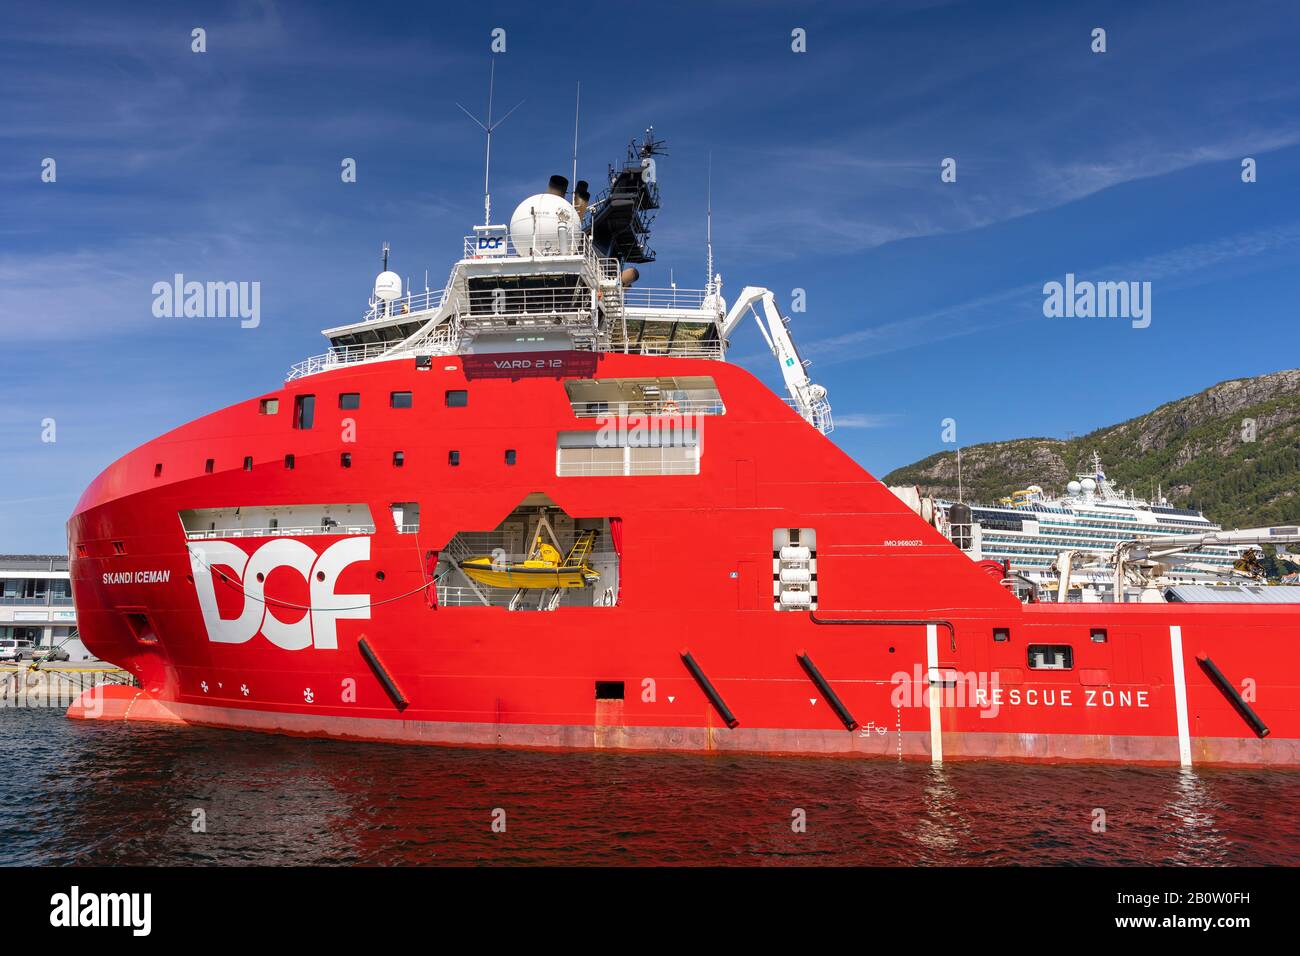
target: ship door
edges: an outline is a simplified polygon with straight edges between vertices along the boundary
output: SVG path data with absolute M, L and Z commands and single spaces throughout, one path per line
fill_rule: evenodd
M 743 610 L 753 610 L 770 605 L 770 600 L 767 596 L 763 581 L 760 575 L 758 561 L 744 560 L 737 563 L 736 579 L 737 608 Z

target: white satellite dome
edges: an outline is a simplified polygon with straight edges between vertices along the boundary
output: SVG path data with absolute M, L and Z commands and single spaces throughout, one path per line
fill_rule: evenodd
M 1078 495 L 1082 489 L 1080 482 L 1076 480 L 1070 480 L 1067 485 L 1067 492 L 1072 495 Z
M 542 193 L 530 197 L 521 202 L 512 215 L 510 222 L 510 237 L 517 253 L 522 256 L 567 254 L 577 248 L 577 237 L 581 229 L 581 221 L 575 208 L 563 197 L 548 193 Z
M 1086 492 L 1094 492 L 1097 486 L 1097 482 L 1092 477 L 1085 477 L 1081 483 L 1081 488 Z
M 375 297 L 381 301 L 390 302 L 400 298 L 402 294 L 402 281 L 399 275 L 390 271 L 383 271 L 376 278 L 374 288 Z

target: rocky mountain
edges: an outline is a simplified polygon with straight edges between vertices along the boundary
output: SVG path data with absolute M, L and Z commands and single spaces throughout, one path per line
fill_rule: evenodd
M 1174 506 L 1199 509 L 1225 527 L 1251 527 L 1300 521 L 1300 368 L 1251 378 L 1229 380 L 1157 408 L 1147 414 L 1071 439 L 1027 438 L 962 448 L 963 485 L 966 501 L 990 503 L 1032 483 L 1059 494 L 1076 472 L 1090 471 L 1092 452 L 1100 454 L 1109 479 L 1140 497 L 1151 497 L 1158 484 Z M 957 495 L 956 453 L 947 450 L 891 472 L 882 479 L 887 485 L 917 485 L 927 494 L 951 498 Z

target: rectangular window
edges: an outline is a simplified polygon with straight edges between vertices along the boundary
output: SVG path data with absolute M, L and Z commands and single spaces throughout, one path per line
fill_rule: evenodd
M 157 478 L 162 476 L 163 471 L 163 467 L 162 463 L 156 463 L 154 470 L 154 477 Z
M 392 462 L 394 467 L 404 467 L 404 452 L 400 451 L 393 451 Z
M 278 414 L 279 400 L 276 398 L 261 399 L 259 405 L 259 413 L 263 415 L 273 415 Z
M 350 468 L 352 464 L 352 454 L 348 452 L 344 452 L 340 454 L 340 466 L 344 468 Z
M 411 408 L 413 404 L 413 397 L 411 391 L 395 391 L 390 393 L 390 407 L 395 408 Z
M 338 407 L 342 410 L 355 410 L 360 408 L 360 393 L 353 392 L 351 393 L 340 393 L 338 397 Z
M 1065 670 L 1073 669 L 1073 653 L 1071 645 L 1053 645 L 1031 644 L 1028 647 L 1028 666 L 1032 669 Z
M 512 449 L 506 449 L 504 455 L 505 465 L 512 466 L 516 464 L 517 458 L 516 450 Z
M 1009 628 L 993 628 L 993 640 L 996 642 L 1009 642 L 1010 638 Z
M 314 415 L 315 395 L 300 395 L 295 397 L 295 406 L 293 427 L 299 429 L 312 429 L 314 422 Z
M 214 459 L 210 458 L 205 460 L 204 471 L 207 475 L 213 473 L 215 464 Z
M 125 545 L 123 541 L 113 541 L 112 544 L 115 555 L 126 555 L 126 550 Z
M 595 698 L 598 700 L 623 700 L 625 696 L 625 685 L 623 681 L 595 681 Z
M 639 426 L 609 430 L 560 432 L 557 436 L 557 476 L 695 475 L 700 473 L 700 437 L 694 428 L 644 428 Z
M 243 469 L 246 471 L 251 471 L 253 468 L 253 460 L 252 456 L 245 456 L 243 460 Z
M 468 403 L 468 394 L 467 390 L 447 390 L 445 393 L 445 401 L 446 407 L 467 407 Z
M 1103 628 L 1092 628 L 1090 634 L 1091 641 L 1095 643 L 1107 643 L 1108 639 L 1107 630 Z
M 459 466 L 460 462 L 460 452 L 457 450 L 450 450 L 448 453 L 448 464 L 451 466 Z
M 292 470 L 295 468 L 295 456 L 292 454 L 286 454 L 284 460 L 285 469 Z

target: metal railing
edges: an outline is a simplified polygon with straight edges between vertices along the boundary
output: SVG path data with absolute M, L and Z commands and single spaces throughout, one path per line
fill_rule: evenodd
M 390 301 L 372 301 L 363 319 L 370 321 L 420 314 L 435 311 L 441 307 L 445 296 L 445 288 L 412 294 L 409 290 L 404 297 Z
M 315 526 L 261 528 L 223 528 L 199 530 L 186 530 L 186 540 L 222 539 L 231 538 L 297 536 L 319 535 L 374 534 L 375 528 L 374 524 L 347 525 L 339 524 L 327 528 Z
M 589 289 L 579 284 L 566 288 L 551 288 L 516 290 L 495 289 L 471 291 L 468 296 L 468 310 L 460 314 L 461 321 L 471 321 L 481 318 L 489 319 L 522 316 L 530 318 L 549 316 L 561 316 L 590 313 L 592 306 L 592 295 Z
M 395 342 L 339 347 L 335 347 L 324 353 L 312 356 L 292 366 L 286 377 L 286 381 L 291 381 L 301 377 L 327 371 L 333 368 L 377 358 L 398 347 L 401 342 Z
M 824 434 L 829 434 L 834 428 L 831 407 L 828 401 L 823 400 L 813 403 L 810 411 L 811 419 L 805 418 L 816 428 Z M 786 405 L 790 407 L 798 413 L 800 417 L 804 417 L 803 411 L 794 398 L 787 396 L 782 399 Z
M 700 463 L 697 457 L 687 460 L 663 460 L 651 462 L 596 461 L 592 462 L 570 461 L 561 461 L 557 463 L 557 477 L 605 477 L 626 476 L 695 475 L 699 474 Z
M 652 400 L 599 402 L 571 401 L 574 415 L 579 418 L 627 417 L 631 415 L 676 416 L 706 415 L 713 416 L 726 414 L 725 406 L 720 399 L 660 398 Z
M 699 310 L 703 308 L 709 292 L 705 289 L 653 288 L 631 287 L 623 290 L 623 301 L 627 308 Z
M 649 356 L 662 356 L 709 359 L 718 360 L 724 358 L 725 346 L 721 341 L 711 341 L 707 342 L 689 341 L 670 342 L 665 340 L 633 341 L 624 342 L 620 340 L 613 340 L 608 351 Z

